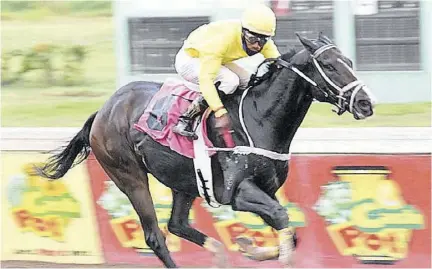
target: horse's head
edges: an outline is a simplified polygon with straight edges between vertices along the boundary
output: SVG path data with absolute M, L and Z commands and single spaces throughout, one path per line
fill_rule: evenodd
M 355 119 L 363 119 L 373 115 L 374 100 L 372 95 L 365 84 L 359 80 L 352 67 L 352 61 L 342 54 L 340 50 L 332 42 L 329 38 L 320 33 L 318 39 L 313 41 L 303 37 L 297 34 L 300 41 L 306 50 L 310 54 L 308 66 L 312 66 L 307 70 L 310 77 L 310 82 L 314 85 L 312 94 L 315 99 L 322 102 L 328 102 L 338 107 L 338 116 L 347 111 L 351 112 Z

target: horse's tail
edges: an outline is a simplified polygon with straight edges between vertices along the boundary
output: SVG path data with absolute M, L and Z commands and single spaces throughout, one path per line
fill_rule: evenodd
M 49 158 L 47 163 L 41 168 L 36 168 L 38 174 L 44 177 L 51 179 L 58 179 L 64 176 L 67 172 L 71 168 L 80 163 L 88 157 L 90 153 L 90 141 L 89 137 L 92 124 L 96 116 L 97 112 L 95 112 L 88 118 L 83 127 L 74 137 L 68 144 L 61 152 L 54 155 Z

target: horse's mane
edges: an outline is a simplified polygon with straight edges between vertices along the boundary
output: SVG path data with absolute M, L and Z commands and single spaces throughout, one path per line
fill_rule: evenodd
M 290 61 L 299 51 L 295 50 L 297 49 L 291 48 L 288 52 L 283 54 L 279 57 L 282 57 L 280 58 L 286 61 L 290 62 Z
M 285 61 L 289 63 L 291 62 L 294 57 L 299 52 L 292 48 L 288 51 L 288 52 L 281 55 L 280 58 Z M 278 65 L 276 62 L 272 62 L 274 63 L 271 63 L 267 72 L 268 73 L 273 73 L 278 69 Z
M 307 63 L 310 59 L 310 55 L 305 49 L 297 50 L 292 47 L 289 51 L 281 55 L 280 58 L 285 61 L 298 67 Z M 251 86 L 254 87 L 258 85 L 272 77 L 272 75 L 280 70 L 280 65 L 275 61 L 268 65 L 268 70 L 261 76 L 256 80 L 251 82 Z M 328 44 L 325 40 L 316 39 L 311 41 L 317 45 L 322 46 Z M 252 78 L 256 78 L 253 75 Z M 266 61 L 264 59 L 263 63 Z
M 257 77 L 258 69 L 254 75 L 252 75 L 249 86 L 254 87 L 271 78 L 273 74 L 277 72 L 279 70 L 279 66 L 276 61 L 272 62 L 268 65 L 268 70 L 264 73 L 261 76 Z M 304 58 L 306 59 L 302 60 L 303 62 L 307 61 L 307 59 L 308 55 L 304 56 L 303 55 L 297 56 L 300 54 L 293 48 L 291 48 L 288 52 L 281 55 L 280 58 L 281 59 L 289 63 L 295 58 L 300 57 L 300 56 Z M 265 59 L 259 66 L 260 66 L 265 63 L 269 59 Z M 303 54 L 305 53 L 300 53 Z

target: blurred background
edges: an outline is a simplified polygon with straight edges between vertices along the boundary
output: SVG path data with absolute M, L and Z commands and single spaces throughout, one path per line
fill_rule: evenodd
M 254 0 L 144 0 L 138 1 L 123 0 L 117 1 L 1 1 L 2 85 L 1 127 L 79 127 L 91 113 L 97 110 L 117 88 L 133 80 L 163 81 L 166 77 L 175 76 L 174 58 L 183 41 L 192 30 L 203 24 L 214 20 L 239 18 L 244 7 L 253 2 L 264 2 L 276 12 L 279 20 L 275 40 L 282 53 L 293 47 L 300 47 L 295 32 L 314 39 L 320 31 L 330 37 L 346 55 L 352 59 L 359 77 L 367 83 L 379 101 L 374 118 L 356 122 L 351 115 L 336 116 L 328 104 L 314 103 L 301 127 L 358 127 L 381 126 L 423 127 L 431 125 L 432 21 L 429 14 L 432 10 L 432 1 L 354 0 L 350 1 L 328 0 L 323 1 L 285 0 L 262 1 Z M 252 71 L 263 58 L 255 56 L 239 62 Z

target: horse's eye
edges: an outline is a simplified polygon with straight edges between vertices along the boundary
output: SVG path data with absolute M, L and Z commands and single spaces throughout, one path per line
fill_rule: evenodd
M 369 102 L 365 100 L 361 100 L 357 103 L 359 103 L 359 107 L 365 109 L 363 108 L 368 108 L 369 106 Z
M 325 65 L 325 68 L 329 70 L 330 71 L 336 71 L 335 67 L 333 65 L 329 64 L 330 65 Z

